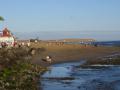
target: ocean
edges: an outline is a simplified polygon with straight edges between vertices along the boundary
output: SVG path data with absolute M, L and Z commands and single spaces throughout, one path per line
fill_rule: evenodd
M 109 47 L 114 46 L 120 46 L 120 41 L 95 41 L 97 42 L 93 42 L 92 44 L 96 44 L 100 46 L 111 46 Z
M 91 45 L 104 46 L 109 47 L 116 46 L 120 46 L 120 41 L 96 41 L 94 42 L 67 42 L 64 44 L 78 44 L 87 45 Z

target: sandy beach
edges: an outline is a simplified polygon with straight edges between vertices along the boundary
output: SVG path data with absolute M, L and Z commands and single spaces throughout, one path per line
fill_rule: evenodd
M 49 66 L 49 65 L 58 63 L 71 62 L 83 60 L 87 60 L 91 61 L 90 60 L 94 61 L 95 59 L 95 61 L 100 58 L 110 55 L 117 54 L 115 53 L 120 53 L 120 47 L 102 47 L 98 46 L 100 47 L 89 46 L 73 45 L 64 45 L 60 46 L 56 45 L 50 45 L 50 46 L 39 44 L 32 44 L 32 47 L 36 47 L 39 48 L 44 47 L 46 50 L 42 53 L 38 55 L 33 57 L 32 62 L 32 63 L 44 66 Z M 53 63 L 49 63 L 41 60 L 43 59 L 48 55 L 50 55 L 51 56 L 53 61 L 51 62 Z

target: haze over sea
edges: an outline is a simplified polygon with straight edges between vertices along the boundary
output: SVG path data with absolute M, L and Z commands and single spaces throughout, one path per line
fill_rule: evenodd
M 120 32 L 118 31 L 63 31 L 65 32 L 61 31 L 38 31 L 34 32 L 15 32 L 14 34 L 20 39 L 31 39 L 31 38 L 35 39 L 37 38 L 41 40 L 46 40 L 55 39 L 53 40 L 58 39 L 73 38 L 90 38 L 94 39 L 98 41 L 119 41 L 120 39 L 119 34 L 120 36 Z

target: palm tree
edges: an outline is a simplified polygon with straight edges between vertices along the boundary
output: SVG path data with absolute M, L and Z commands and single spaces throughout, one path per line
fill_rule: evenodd
M 0 21 L 4 21 L 4 18 L 0 16 Z

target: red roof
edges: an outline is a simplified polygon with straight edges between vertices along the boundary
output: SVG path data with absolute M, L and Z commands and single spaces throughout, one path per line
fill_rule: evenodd
M 3 31 L 3 37 L 7 37 L 5 36 L 10 37 L 11 35 L 11 33 L 10 32 L 6 27 Z

